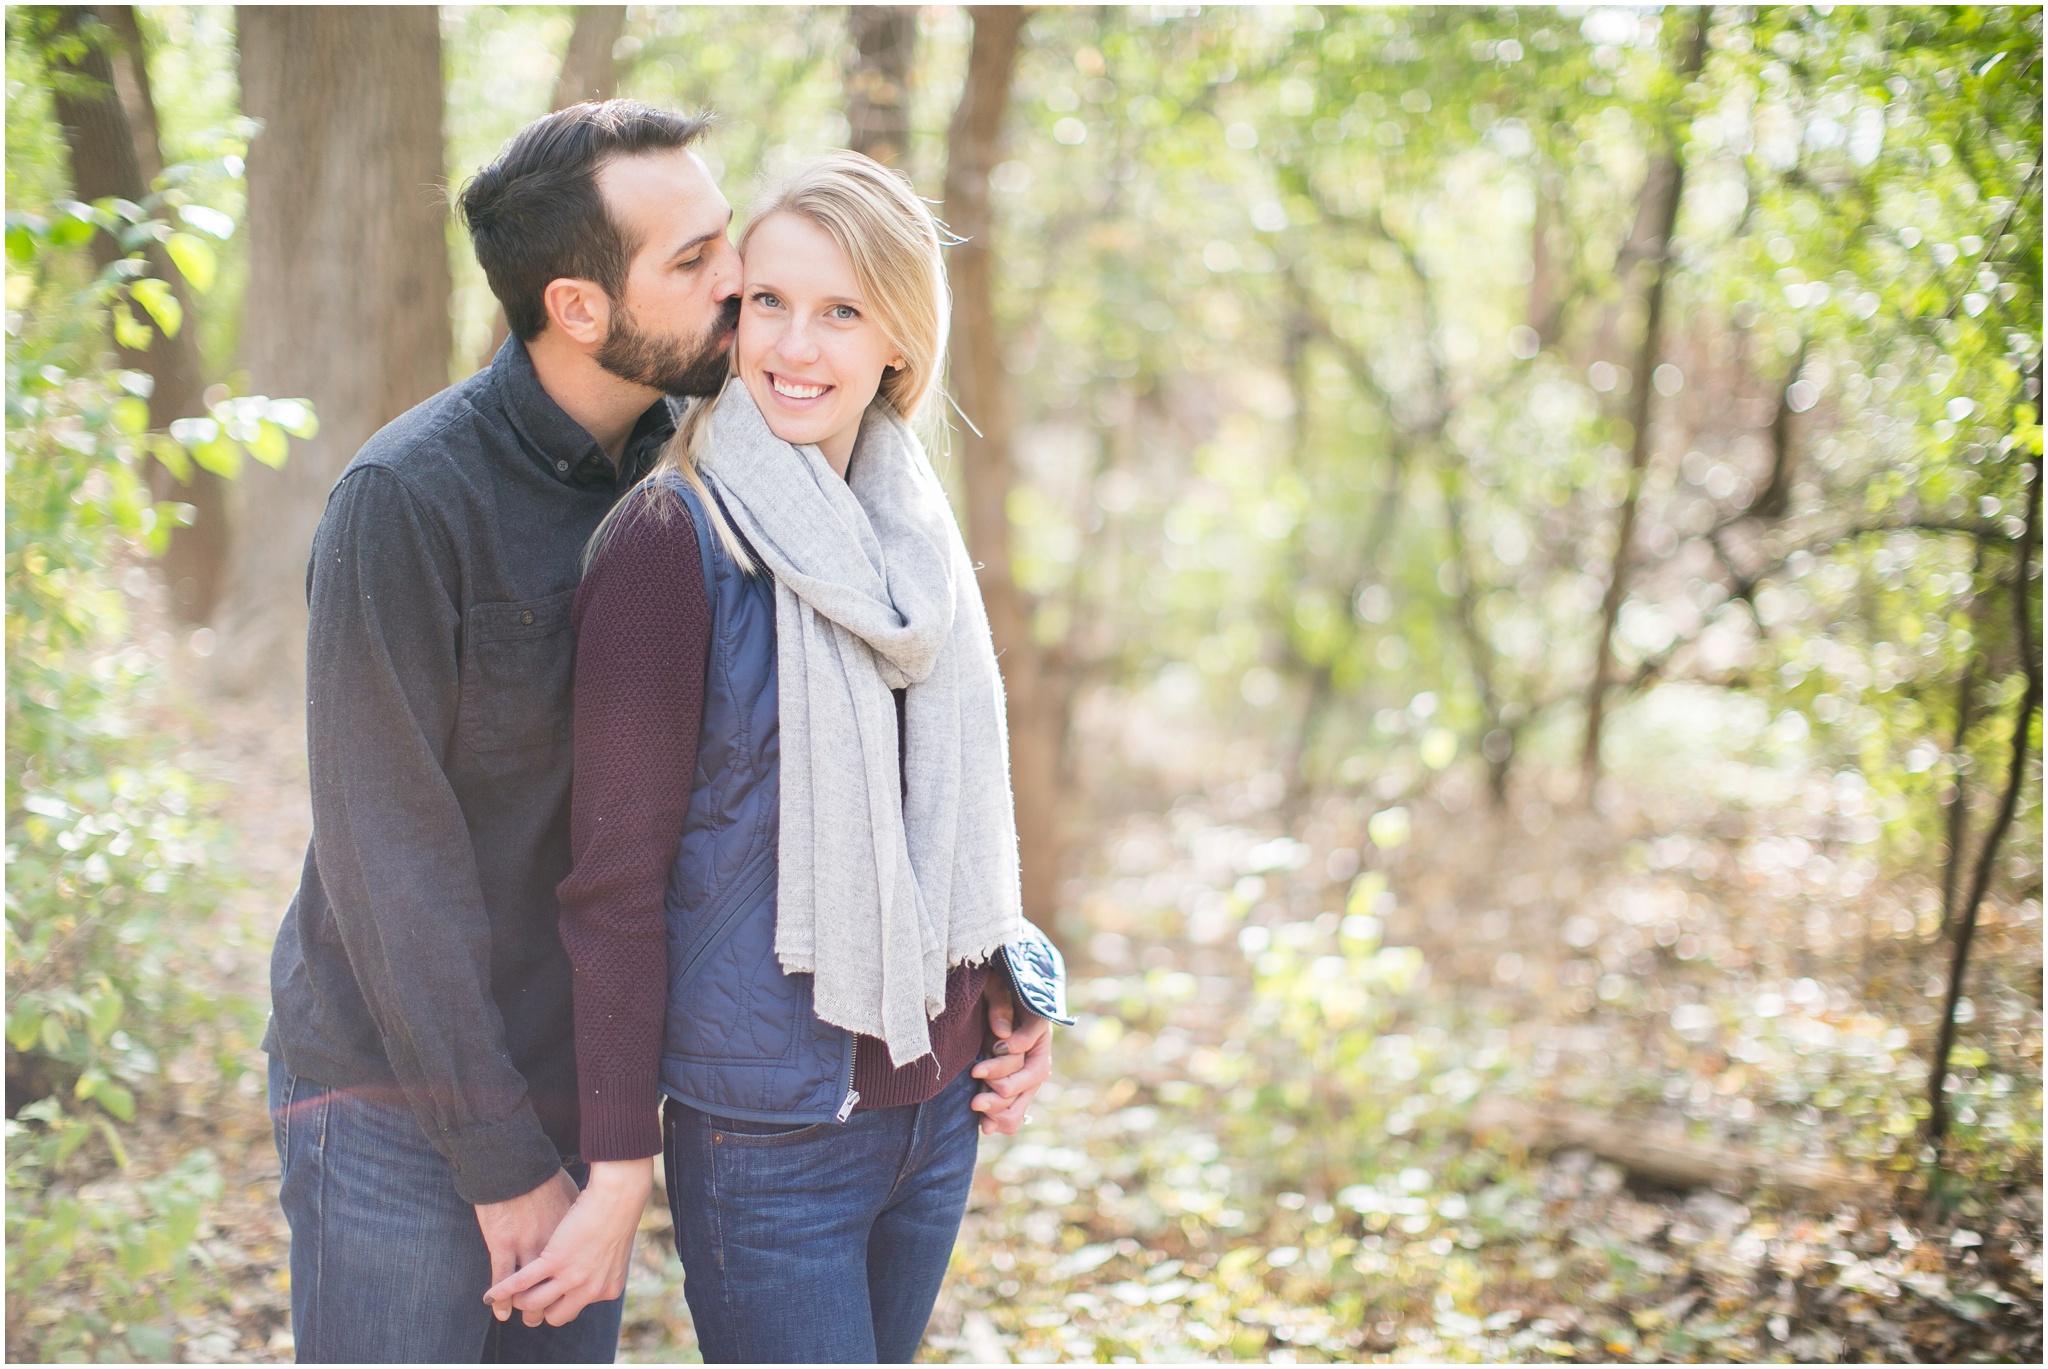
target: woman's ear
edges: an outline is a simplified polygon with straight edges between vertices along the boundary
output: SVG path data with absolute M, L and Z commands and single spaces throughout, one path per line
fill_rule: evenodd
M 543 302 L 550 324 L 560 330 L 567 339 L 584 346 L 597 347 L 608 335 L 611 301 L 601 286 L 592 281 L 564 277 L 550 281 L 543 293 Z

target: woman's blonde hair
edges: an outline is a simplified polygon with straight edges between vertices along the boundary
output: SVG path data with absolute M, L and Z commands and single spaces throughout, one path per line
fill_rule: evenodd
M 939 225 L 907 177 L 858 152 L 838 151 L 820 157 L 769 183 L 755 200 L 738 244 L 742 254 L 757 227 L 777 214 L 797 214 L 826 232 L 845 254 L 871 318 L 899 352 L 902 364 L 885 370 L 877 392 L 907 422 L 916 423 L 941 387 L 950 316 L 950 296 L 943 266 Z M 647 483 L 673 473 L 697 493 L 723 546 L 743 568 L 752 571 L 753 559 L 701 479 L 716 396 L 694 401 L 658 457 Z M 600 523 L 584 559 L 587 568 L 631 495 Z

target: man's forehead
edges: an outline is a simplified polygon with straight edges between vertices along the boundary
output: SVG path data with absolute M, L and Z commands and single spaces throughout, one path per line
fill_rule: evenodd
M 701 158 L 694 151 L 681 149 L 615 158 L 600 169 L 596 180 L 609 209 L 622 221 L 645 220 L 637 225 L 649 231 L 662 227 L 691 230 L 685 237 L 714 229 L 729 217 L 729 207 Z

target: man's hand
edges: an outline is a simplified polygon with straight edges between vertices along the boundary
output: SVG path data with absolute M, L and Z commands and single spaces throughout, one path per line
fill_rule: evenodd
M 498 1203 L 476 1205 L 476 1216 L 491 1256 L 493 1282 L 500 1281 L 538 1258 L 578 1196 L 577 1186 L 565 1170 L 558 1169 L 554 1176 L 526 1194 Z M 493 1308 L 500 1322 L 510 1318 L 510 1303 Z M 539 1318 L 529 1318 L 528 1325 L 539 1325 Z
M 985 994 L 990 1032 L 996 1037 L 994 1058 L 977 1063 L 970 1073 L 990 1086 L 975 1096 L 969 1106 L 982 1114 L 981 1132 L 1014 1135 L 1027 1119 L 1030 1102 L 1051 1071 L 1051 1022 L 1027 1010 L 1019 1011 L 1001 974 L 991 971 Z
M 553 1233 L 539 1257 L 499 1280 L 484 1295 L 501 1321 L 508 1318 L 513 1307 L 521 1311 L 525 1325 L 566 1325 L 592 1303 L 606 1301 L 623 1294 L 637 1228 L 653 1185 L 651 1160 L 593 1162 L 588 1183 Z

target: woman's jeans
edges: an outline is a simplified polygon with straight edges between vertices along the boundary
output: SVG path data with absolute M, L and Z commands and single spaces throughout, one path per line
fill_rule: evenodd
M 296 1358 L 303 1363 L 462 1362 L 477 1363 L 611 1363 L 615 1357 L 624 1299 L 590 1305 L 568 1326 L 527 1328 L 517 1313 L 501 1324 L 481 1298 L 492 1282 L 490 1258 L 473 1207 L 456 1194 L 451 1166 L 431 1144 L 402 1098 L 379 1100 L 291 1075 L 274 1056 L 269 1071 L 270 1106 L 281 1167 L 280 1202 L 291 1228 L 290 1279 Z
M 689 1306 L 705 1362 L 910 1362 L 919 1345 L 950 1259 L 972 1182 L 980 1115 L 968 1107 L 980 1084 L 965 1070 L 925 1104 L 854 1112 L 848 1122 L 786 1127 L 718 1118 L 670 1100 L 664 1112 L 666 1182 Z

